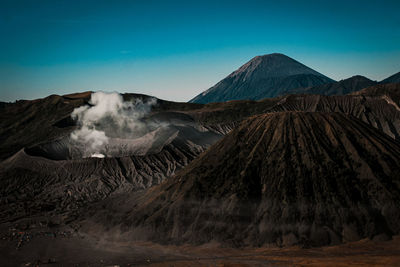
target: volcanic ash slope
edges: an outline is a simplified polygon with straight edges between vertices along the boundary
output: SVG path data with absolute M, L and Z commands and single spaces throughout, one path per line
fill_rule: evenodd
M 134 238 L 164 242 L 183 243 L 204 243 L 215 241 L 228 245 L 288 245 L 319 246 L 369 238 L 382 240 L 400 232 L 400 144 L 388 136 L 357 119 L 340 113 L 284 112 L 267 114 L 251 117 L 172 178 L 139 196 L 116 203 L 109 202 L 102 213 L 93 216 L 97 223 L 106 221 L 107 209 L 115 219 L 113 223 L 130 232 Z M 115 214 L 123 201 L 131 203 L 125 213 Z

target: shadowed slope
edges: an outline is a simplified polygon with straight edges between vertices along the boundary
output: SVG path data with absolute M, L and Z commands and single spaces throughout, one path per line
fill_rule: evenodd
M 134 201 L 135 206 L 126 210 L 126 215 L 117 213 L 118 208 L 109 203 L 108 209 L 115 215 L 114 219 L 107 222 L 99 215 L 94 217 L 97 222 L 121 224 L 133 230 L 134 238 L 160 241 L 204 243 L 214 240 L 231 245 L 257 245 L 268 244 L 289 245 L 298 244 L 318 246 L 356 240 L 366 237 L 373 238 L 387 238 L 400 231 L 400 176 L 400 145 L 391 138 L 356 119 L 337 113 L 320 113 L 286 112 L 256 116 L 247 120 L 175 176 L 159 186 L 153 187 L 145 194 L 133 200 L 124 199 L 120 202 Z

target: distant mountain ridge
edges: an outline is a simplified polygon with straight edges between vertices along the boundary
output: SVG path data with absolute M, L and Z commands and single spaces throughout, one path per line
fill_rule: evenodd
M 369 87 L 381 84 L 396 83 L 400 83 L 400 72 L 399 72 L 379 82 L 371 80 L 368 78 L 360 75 L 356 75 L 349 78 L 341 80 L 337 82 L 329 83 L 321 85 L 305 88 L 299 88 L 292 90 L 287 93 L 292 94 L 304 94 L 327 95 L 344 95 L 354 93 Z
M 361 90 L 368 87 L 378 84 L 378 82 L 369 79 L 363 76 L 359 75 L 355 75 L 347 79 L 341 80 L 337 82 L 329 83 L 321 85 L 305 88 L 300 88 L 292 90 L 288 93 L 293 94 L 307 94 L 330 95 L 344 95 Z
M 189 101 L 193 103 L 199 103 L 222 102 L 232 100 L 248 99 L 253 100 L 257 100 L 269 97 L 274 97 L 282 95 L 293 89 L 300 88 L 304 88 L 333 82 L 335 81 L 291 58 L 283 54 L 276 53 L 255 57 L 212 87 Z
M 400 83 L 400 72 L 397 73 L 385 79 L 380 82 L 381 83 L 385 84 L 386 83 Z

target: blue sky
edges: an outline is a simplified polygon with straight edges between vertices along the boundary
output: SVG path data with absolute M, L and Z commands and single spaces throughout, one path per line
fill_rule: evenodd
M 400 71 L 400 1 L 305 1 L 233 1 L 83 1 L 0 0 L 0 100 L 32 99 L 49 95 L 95 90 L 144 93 L 175 101 L 186 101 L 213 85 L 256 55 L 278 52 L 283 53 L 332 78 L 337 80 L 360 74 L 375 80 L 380 80 Z

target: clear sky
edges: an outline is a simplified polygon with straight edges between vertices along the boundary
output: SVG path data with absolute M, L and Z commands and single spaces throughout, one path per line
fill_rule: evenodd
M 53 94 L 61 94 L 91 90 L 136 92 L 153 95 L 160 98 L 178 101 L 186 101 L 215 84 L 254 56 L 276 52 L 283 53 L 328 76 L 337 80 L 360 74 L 375 80 L 380 80 L 400 71 L 400 1 L 371 0 L 357 1 L 288 1 L 257 1 L 253 0 L 239 1 L 189 1 L 101 1 L 70 0 L 66 1 L 16 0 L 0 0 L 0 101 L 9 101 L 38 98 Z

